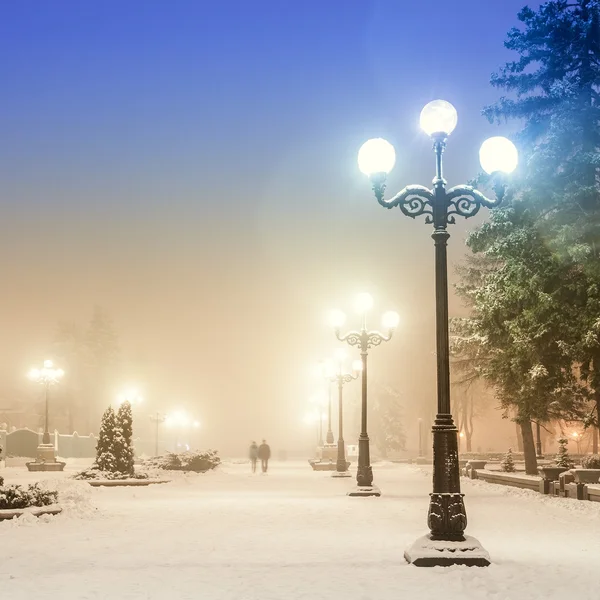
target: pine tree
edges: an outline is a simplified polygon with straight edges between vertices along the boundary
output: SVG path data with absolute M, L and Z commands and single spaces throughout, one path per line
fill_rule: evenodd
M 516 471 L 516 470 L 512 454 L 512 450 L 510 447 L 505 455 L 501 463 L 501 468 L 503 472 L 509 472 L 511 473 Z
M 469 235 L 467 244 L 476 260 L 469 260 L 459 272 L 462 279 L 456 290 L 471 310 L 470 318 L 451 320 L 451 351 L 460 371 L 468 378 L 481 377 L 494 388 L 505 414 L 514 413 L 523 435 L 526 470 L 528 474 L 538 473 L 531 423 L 532 418 L 547 421 L 558 419 L 577 420 L 584 414 L 585 392 L 572 368 L 573 358 L 569 348 L 576 336 L 573 319 L 564 308 L 572 297 L 572 280 L 578 276 L 553 255 L 535 224 L 534 216 L 526 204 L 518 203 L 492 212 L 488 222 Z
M 598 174 L 600 163 L 600 2 L 596 0 L 554 0 L 543 3 L 536 11 L 526 6 L 518 15 L 523 27 L 510 30 L 505 46 L 519 54 L 518 60 L 509 62 L 492 77 L 492 85 L 510 92 L 511 97 L 504 97 L 483 111 L 490 121 L 518 120 L 523 126 L 517 137 L 522 164 L 527 165 L 515 182 L 520 201 L 527 203 L 537 216 L 536 226 L 552 249 L 576 276 L 571 285 L 572 294 L 562 307 L 562 312 L 569 315 L 578 330 L 576 338 L 568 343 L 564 339 L 563 348 L 570 353 L 584 383 L 590 391 L 592 403 L 585 425 L 597 425 L 600 405 L 600 252 L 600 181 Z
M 400 393 L 389 385 L 378 385 L 379 392 L 375 397 L 375 401 L 373 404 L 373 429 L 372 433 L 375 444 L 383 457 L 387 457 L 388 452 L 398 452 L 406 449 L 406 437 L 404 429 L 404 409 Z
M 115 450 L 117 470 L 121 473 L 131 476 L 134 474 L 134 453 L 132 441 L 132 412 L 131 405 L 127 400 L 120 405 L 116 418 L 115 429 Z
M 555 462 L 557 466 L 565 468 L 570 469 L 574 467 L 574 463 L 571 459 L 568 453 L 567 447 L 568 441 L 566 438 L 562 437 L 558 440 L 559 446 L 558 452 L 555 458 Z
M 96 449 L 96 465 L 100 470 L 113 473 L 118 471 L 115 453 L 115 428 L 116 422 L 114 410 L 110 406 L 103 415 Z

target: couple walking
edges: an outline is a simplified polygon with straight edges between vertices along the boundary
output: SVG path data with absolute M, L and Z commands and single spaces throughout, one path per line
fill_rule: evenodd
M 266 442 L 266 440 L 263 440 L 261 445 L 257 446 L 256 442 L 252 442 L 250 447 L 249 456 L 251 461 L 252 469 L 252 473 L 256 472 L 256 468 L 257 460 L 260 459 L 262 469 L 262 473 L 266 473 L 268 469 L 268 462 L 271 455 L 271 451 L 269 446 Z

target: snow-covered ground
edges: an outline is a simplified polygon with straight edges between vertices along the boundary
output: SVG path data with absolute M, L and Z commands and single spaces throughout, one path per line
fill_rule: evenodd
M 469 520 L 468 533 L 481 541 L 492 557 L 492 567 L 417 568 L 403 561 L 403 549 L 424 533 L 431 474 L 411 465 L 375 465 L 376 483 L 382 488 L 382 498 L 351 498 L 344 495 L 353 485 L 353 479 L 332 479 L 329 473 L 312 472 L 307 463 L 274 463 L 267 476 L 249 474 L 249 465 L 225 464 L 217 471 L 202 475 L 177 475 L 171 483 L 140 488 L 92 488 L 83 482 L 71 482 L 60 473 L 51 484 L 60 488 L 67 509 L 59 517 L 27 518 L 0 523 L 0 597 L 12 600 L 78 599 L 243 600 L 397 600 L 401 598 L 457 600 L 478 599 L 510 600 L 596 598 L 600 555 L 600 503 L 543 497 L 533 492 L 462 479 Z M 9 467 L 1 472 L 7 483 L 32 481 L 37 475 Z

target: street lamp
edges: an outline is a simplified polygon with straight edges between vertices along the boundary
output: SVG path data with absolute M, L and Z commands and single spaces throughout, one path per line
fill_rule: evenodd
M 338 424 L 339 428 L 338 437 L 338 450 L 337 454 L 336 471 L 331 475 L 334 477 L 352 477 L 348 469 L 345 451 L 345 444 L 343 436 L 343 386 L 348 383 L 358 378 L 358 374 L 362 367 L 360 361 L 354 361 L 352 365 L 353 367 L 353 374 L 343 373 L 343 364 L 345 356 L 344 352 L 338 352 L 336 357 L 339 365 L 337 373 L 332 374 L 330 378 L 331 382 L 337 382 L 338 388 Z
M 191 429 L 198 429 L 200 425 L 199 421 L 195 420 L 184 412 L 179 410 L 165 416 L 164 422 L 166 427 L 177 431 L 176 435 L 177 437 L 176 445 L 179 446 L 179 431 L 185 431 L 186 433 Z
M 418 540 L 405 554 L 406 560 L 418 566 L 461 564 L 485 566 L 490 564 L 489 556 L 476 539 L 464 535 L 467 519 L 460 484 L 457 431 L 452 418 L 450 404 L 448 305 L 447 244 L 449 236 L 446 225 L 455 223 L 455 216 L 472 217 L 484 206 L 490 208 L 498 206 L 504 197 L 506 189 L 506 176 L 516 168 L 519 156 L 515 147 L 507 138 L 495 137 L 485 141 L 479 150 L 482 169 L 492 176 L 496 199 L 492 200 L 471 186 L 463 185 L 447 189 L 442 170 L 442 158 L 447 139 L 457 125 L 457 112 L 451 104 L 442 100 L 435 100 L 424 107 L 420 116 L 421 128 L 432 138 L 436 161 L 436 173 L 431 190 L 421 185 L 409 185 L 388 201 L 384 199 L 386 176 L 395 164 L 395 152 L 392 145 L 383 139 L 368 140 L 360 150 L 358 157 L 359 168 L 370 177 L 374 193 L 379 203 L 386 208 L 399 207 L 404 214 L 412 218 L 425 214 L 425 222 L 434 226 L 432 236 L 435 246 L 435 265 L 437 384 L 437 416 L 433 426 L 433 486 L 428 515 L 430 534 Z
M 29 379 L 45 387 L 45 427 L 42 440 L 43 444 L 50 444 L 49 423 L 49 389 L 51 385 L 57 384 L 64 374 L 64 370 L 54 368 L 52 360 L 45 360 L 42 369 L 32 368 L 28 375 Z
M 399 322 L 399 315 L 392 311 L 385 313 L 382 320 L 384 327 L 388 329 L 387 336 L 375 330 L 369 331 L 366 324 L 366 315 L 373 305 L 373 299 L 368 293 L 360 293 L 356 299 L 356 310 L 362 317 L 362 325 L 360 331 L 350 331 L 342 336 L 340 330 L 345 322 L 345 315 L 340 311 L 333 311 L 331 318 L 331 322 L 338 340 L 346 342 L 351 346 L 356 346 L 360 349 L 361 357 L 362 385 L 361 430 L 359 438 L 359 450 L 357 474 L 357 489 L 349 492 L 349 496 L 381 496 L 381 491 L 373 483 L 373 475 L 370 460 L 370 444 L 367 429 L 367 363 L 368 349 L 390 340 Z
M 132 388 L 123 391 L 118 394 L 116 399 L 118 404 L 121 405 L 128 401 L 131 407 L 142 404 L 144 399 L 136 388 Z
M 327 416 L 322 410 L 325 405 L 325 400 L 322 396 L 317 394 L 317 395 L 311 397 L 309 401 L 312 404 L 316 405 L 315 415 L 319 416 L 315 419 L 318 423 L 318 447 L 321 448 L 323 447 L 323 438 L 322 433 L 323 427 L 323 423 L 327 417 Z
M 31 369 L 28 375 L 29 380 L 44 386 L 45 390 L 45 420 L 44 431 L 42 439 L 42 444 L 38 446 L 36 461 L 26 463 L 27 467 L 29 471 L 63 471 L 65 463 L 56 460 L 54 443 L 51 443 L 49 429 L 49 390 L 50 386 L 57 384 L 64 375 L 64 370 L 55 368 L 51 360 L 45 360 L 41 369 L 35 368 Z
M 317 409 L 316 409 L 311 412 L 306 414 L 304 421 L 307 424 L 316 426 L 317 445 L 322 447 L 322 425 L 327 417 L 325 413 Z
M 331 379 L 334 370 L 331 361 L 323 361 L 321 364 L 321 373 L 327 381 L 328 395 L 328 427 L 325 441 L 328 445 L 334 443 L 334 437 L 332 429 L 332 410 Z
M 165 421 L 167 417 L 163 414 L 157 411 L 156 413 L 150 416 L 150 420 L 155 423 L 155 456 L 159 455 L 158 451 L 159 441 L 159 425 Z

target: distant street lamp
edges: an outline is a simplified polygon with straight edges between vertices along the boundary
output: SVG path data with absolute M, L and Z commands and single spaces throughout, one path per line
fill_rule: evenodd
M 352 477 L 348 470 L 345 450 L 345 443 L 343 435 L 343 386 L 348 383 L 358 378 L 358 374 L 362 367 L 361 361 L 353 361 L 353 374 L 348 374 L 343 372 L 344 355 L 340 352 L 337 357 L 339 364 L 338 371 L 331 376 L 331 382 L 337 382 L 338 388 L 338 408 L 339 412 L 338 419 L 338 449 L 336 467 L 336 471 L 331 475 L 334 477 Z
M 436 100 L 424 106 L 420 118 L 421 128 L 432 138 L 436 161 L 436 173 L 431 190 L 421 185 L 409 185 L 388 201 L 384 199 L 387 175 L 395 165 L 395 151 L 390 143 L 380 138 L 367 141 L 358 152 L 359 169 L 370 177 L 376 199 L 385 208 L 399 207 L 404 214 L 412 218 L 425 214 L 425 222 L 434 226 L 433 237 L 435 245 L 435 292 L 436 296 L 437 416 L 433 426 L 433 486 L 428 515 L 428 525 L 431 533 L 418 540 L 405 554 L 406 560 L 418 566 L 427 566 L 460 564 L 486 566 L 490 564 L 489 555 L 475 538 L 464 536 L 467 520 L 460 484 L 457 431 L 451 414 L 450 397 L 448 304 L 447 244 L 449 236 L 446 225 L 455 223 L 455 216 L 471 217 L 477 214 L 482 206 L 493 208 L 500 204 L 506 192 L 506 175 L 517 167 L 518 154 L 514 144 L 504 137 L 493 137 L 484 142 L 479 152 L 482 169 L 493 177 L 496 200 L 491 200 L 471 186 L 462 185 L 448 189 L 442 171 L 442 158 L 447 139 L 457 125 L 457 112 L 451 104 L 442 100 Z
M 317 415 L 316 421 L 318 422 L 318 441 L 317 445 L 321 448 L 323 447 L 323 423 L 327 417 L 327 416 L 322 410 L 325 405 L 325 400 L 321 395 L 316 395 L 310 398 L 310 402 L 318 407 L 317 408 L 314 414 Z
M 330 318 L 337 338 L 341 341 L 346 342 L 351 346 L 356 346 L 360 349 L 361 355 L 362 385 L 361 430 L 359 438 L 359 450 L 357 474 L 357 489 L 348 493 L 351 496 L 381 496 L 381 491 L 373 483 L 373 475 L 370 460 L 370 443 L 367 430 L 367 365 L 368 349 L 390 340 L 399 322 L 399 315 L 391 310 L 383 315 L 383 326 L 389 330 L 387 336 L 375 330 L 369 331 L 366 324 L 366 315 L 373 305 L 373 299 L 369 294 L 363 293 L 357 297 L 356 304 L 357 311 L 362 317 L 362 325 L 360 331 L 351 331 L 343 335 L 340 334 L 340 329 L 345 324 L 346 316 L 342 311 L 335 311 Z
M 537 458 L 543 458 L 542 448 L 541 435 L 541 427 L 539 421 L 536 421 L 536 452 Z
M 328 427 L 326 436 L 326 440 L 325 440 L 327 444 L 334 444 L 334 435 L 332 429 L 332 404 L 331 383 L 331 379 L 333 372 L 333 367 L 330 361 L 325 361 L 322 363 L 322 369 L 321 373 L 325 378 L 327 382 L 328 396 Z
M 423 422 L 422 418 L 418 418 L 418 433 L 419 441 L 417 462 L 424 462 L 425 459 L 423 445 Z
M 200 425 L 199 421 L 195 420 L 183 411 L 176 411 L 165 416 L 164 422 L 166 427 L 175 431 L 177 437 L 176 446 L 179 446 L 179 432 L 183 431 L 187 432 L 191 429 L 198 429 Z
M 120 406 L 127 401 L 132 407 L 137 406 L 142 404 L 144 400 L 143 398 L 137 389 L 132 388 L 120 392 L 117 396 L 117 402 Z
M 62 471 L 66 463 L 62 462 L 56 460 L 55 445 L 50 441 L 49 424 L 49 390 L 51 386 L 57 384 L 64 375 L 64 370 L 54 368 L 52 360 L 45 360 L 42 369 L 33 368 L 28 375 L 29 379 L 45 387 L 45 420 L 44 431 L 42 439 L 42 444 L 38 445 L 36 461 L 25 463 L 29 471 Z
M 64 370 L 54 368 L 52 360 L 45 360 L 42 369 L 32 368 L 28 375 L 29 379 L 44 386 L 45 390 L 45 427 L 42 440 L 43 444 L 50 444 L 49 423 L 49 390 L 50 386 L 58 383 L 64 374 Z
M 316 409 L 306 415 L 304 419 L 304 422 L 310 425 L 314 424 L 316 428 L 317 446 L 323 446 L 322 433 L 322 424 L 328 416 L 324 413 L 317 409 Z
M 167 417 L 163 414 L 157 411 L 154 415 L 150 415 L 150 420 L 155 423 L 155 456 L 159 456 L 159 450 L 158 452 L 159 442 L 159 425 L 165 421 Z

